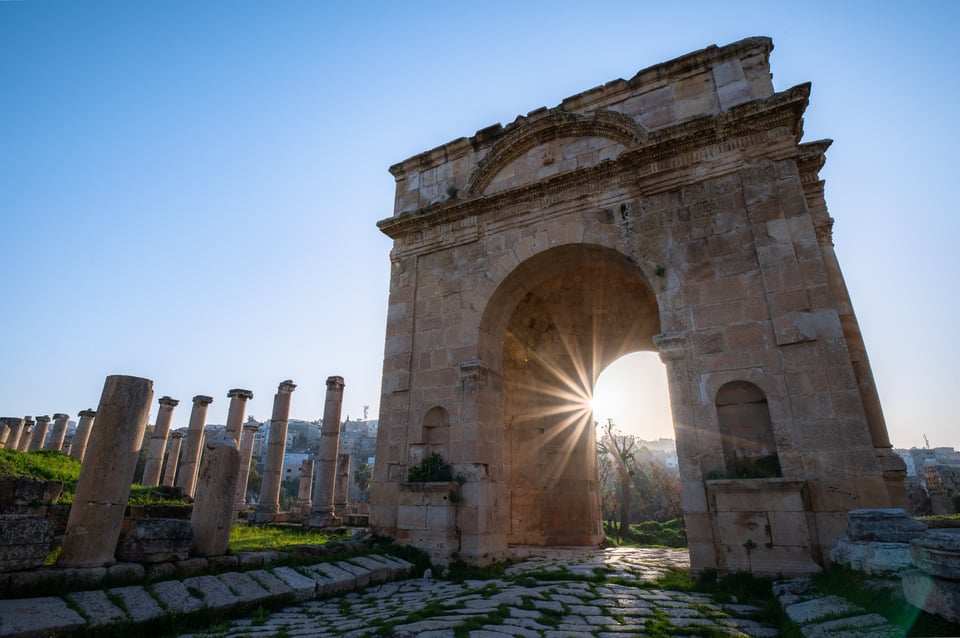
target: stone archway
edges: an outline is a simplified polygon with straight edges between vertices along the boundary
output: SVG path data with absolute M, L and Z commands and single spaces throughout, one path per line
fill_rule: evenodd
M 753 38 L 722 47 L 709 47 L 575 96 L 417 156 L 390 168 L 397 181 L 395 213 L 378 226 L 394 240 L 379 430 L 371 500 L 371 523 L 375 531 L 424 549 L 441 562 L 456 556 L 477 564 L 505 558 L 512 544 L 589 545 L 600 541 L 593 437 L 585 402 L 602 367 L 628 351 L 655 349 L 666 364 L 681 476 L 681 494 L 693 568 L 791 574 L 815 572 L 845 528 L 847 510 L 904 503 L 903 466 L 892 453 L 862 340 L 834 250 L 819 172 L 830 141 L 800 143 L 809 84 L 774 92 L 769 69 L 770 39 Z M 728 460 L 745 456 L 730 442 L 752 429 L 738 424 L 737 388 L 755 388 L 764 410 L 764 447 L 778 461 L 780 474 L 757 478 L 731 475 Z M 457 481 L 447 486 L 406 481 L 424 416 L 431 409 L 449 416 L 448 458 Z

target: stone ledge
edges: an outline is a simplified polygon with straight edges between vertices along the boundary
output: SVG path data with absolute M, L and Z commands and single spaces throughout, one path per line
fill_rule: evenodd
M 137 625 L 155 621 L 169 614 L 189 615 L 213 610 L 227 614 L 236 609 L 247 609 L 263 604 L 302 601 L 345 593 L 376 582 L 387 582 L 409 576 L 413 565 L 401 558 L 374 555 L 296 568 L 288 567 L 198 576 L 160 582 L 146 586 L 136 585 L 109 589 L 67 593 L 61 596 L 0 600 L 0 637 L 46 637 L 102 628 L 109 625 L 128 623 Z M 342 578 L 333 579 L 325 574 L 339 574 Z M 336 587 L 329 587 L 330 581 L 336 581 Z

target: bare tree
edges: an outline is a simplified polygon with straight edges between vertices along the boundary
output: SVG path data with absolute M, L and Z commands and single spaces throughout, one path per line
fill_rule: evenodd
M 634 474 L 632 467 L 634 460 L 635 436 L 622 434 L 616 426 L 613 420 L 608 418 L 606 424 L 601 427 L 601 435 L 598 439 L 598 453 L 609 455 L 613 459 L 616 472 L 619 479 L 618 500 L 620 507 L 620 519 L 617 534 L 618 539 L 622 541 L 626 536 L 629 525 L 629 519 L 631 492 L 631 480 Z

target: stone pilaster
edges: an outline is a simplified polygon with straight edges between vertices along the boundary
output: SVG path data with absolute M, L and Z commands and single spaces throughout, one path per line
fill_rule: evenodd
M 235 510 L 238 512 L 246 508 L 246 496 L 249 473 L 255 437 L 260 424 L 248 422 L 243 425 L 242 430 L 242 438 L 240 448 L 240 468 L 238 474 L 235 496 Z
M 174 409 L 180 402 L 168 396 L 164 396 L 159 399 L 159 408 L 155 428 L 149 443 L 148 454 L 144 468 L 141 484 L 145 486 L 152 487 L 159 485 L 162 465 Z
M 85 455 L 92 426 L 97 412 L 91 409 L 87 409 L 79 412 L 79 422 L 71 445 L 70 456 L 82 462 Z
M 320 528 L 340 524 L 340 519 L 336 516 L 333 502 L 340 429 L 340 421 L 344 384 L 343 377 L 332 376 L 327 379 L 327 387 L 320 442 L 315 465 L 315 478 L 312 508 L 308 523 L 309 527 Z
M 234 439 L 239 449 L 242 433 L 242 428 L 244 417 L 246 402 L 254 397 L 252 391 L 241 389 L 231 389 L 227 395 L 230 400 L 226 426 L 226 432 Z
M 24 452 L 28 451 L 32 441 L 35 424 L 33 417 L 29 416 L 25 416 L 17 451 Z
M 69 415 L 62 413 L 57 413 L 53 415 L 53 427 L 49 439 L 46 444 L 45 449 L 57 451 L 62 451 L 64 440 L 69 419 Z
M 81 469 L 77 484 L 74 502 L 71 508 L 58 564 L 65 567 L 97 567 L 112 564 L 136 465 L 137 455 L 142 442 L 153 394 L 153 382 L 149 379 L 120 375 L 107 376 L 98 409 L 98 427 L 91 435 L 87 457 Z
M 179 460 L 183 437 L 182 432 L 174 432 L 170 434 L 169 443 L 165 466 L 162 478 L 162 485 L 168 487 L 174 486 Z
M 194 495 L 200 457 L 204 441 L 204 429 L 208 405 L 213 402 L 213 398 L 205 395 L 198 395 L 193 398 L 193 406 L 187 432 L 187 449 L 180 468 L 177 485 L 182 488 L 185 495 L 192 498 Z
M 51 419 L 48 415 L 44 415 L 36 417 L 36 425 L 34 429 L 30 444 L 29 451 L 32 451 L 42 449 L 48 434 L 49 426 Z
M 270 424 L 270 428 L 260 494 L 260 499 L 255 520 L 264 521 L 270 520 L 279 510 L 279 498 L 281 487 L 284 455 L 285 451 L 291 400 L 291 395 L 297 386 L 290 380 L 285 380 L 279 384 L 278 391 L 274 398 L 273 409 Z

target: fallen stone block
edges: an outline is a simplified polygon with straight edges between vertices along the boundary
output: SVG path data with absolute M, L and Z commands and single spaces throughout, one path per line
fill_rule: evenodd
M 79 630 L 85 626 L 85 620 L 62 599 L 55 597 L 36 598 L 9 600 L 0 600 L 0 636 L 16 636 L 20 638 L 45 637 Z
M 912 540 L 921 536 L 927 530 L 927 526 L 913 518 L 902 509 L 894 508 L 879 508 L 877 509 L 863 509 L 851 510 L 848 514 L 848 524 L 846 536 L 850 541 L 863 541 L 895 543 L 908 543 Z
M 338 568 L 353 575 L 355 579 L 354 589 L 367 587 L 372 582 L 372 574 L 371 570 L 349 561 L 345 560 L 334 564 Z
M 815 598 L 787 606 L 784 610 L 788 617 L 799 625 L 803 625 L 827 618 L 835 618 L 839 616 L 850 616 L 864 613 L 864 610 L 843 598 L 838 596 L 827 596 L 819 598 Z
M 331 563 L 322 563 L 304 568 L 318 574 L 318 578 L 323 579 L 325 578 L 331 580 L 325 586 L 326 590 L 324 595 L 337 595 L 348 592 L 353 591 L 357 588 L 356 581 L 356 576 L 351 572 L 341 569 L 337 566 Z
M 905 598 L 912 605 L 930 613 L 940 616 L 953 623 L 960 623 L 960 582 L 934 577 L 920 569 L 906 570 L 901 574 L 901 584 Z
M 956 581 L 960 581 L 960 528 L 932 529 L 921 537 L 910 542 L 910 553 L 917 567 L 927 573 L 940 578 Z
M 182 582 L 175 580 L 165 581 L 152 585 L 152 591 L 157 599 L 168 611 L 178 613 L 190 613 L 204 609 L 204 604 L 201 600 L 194 596 Z
M 803 632 L 805 638 L 900 638 L 904 634 L 902 629 L 888 623 L 884 617 L 878 614 L 867 614 L 831 620 L 805 626 Z
M 245 573 L 252 578 L 263 587 L 274 597 L 288 597 L 293 600 L 294 589 L 291 586 L 275 575 L 265 570 L 254 570 Z
M 127 620 L 127 616 L 125 612 L 114 604 L 109 598 L 106 592 L 99 590 L 74 592 L 64 595 L 68 600 L 72 602 L 82 615 L 89 619 L 88 627 L 97 627 Z
M 128 586 L 108 589 L 108 593 L 112 596 L 119 598 L 127 615 L 133 622 L 142 623 L 161 617 L 165 614 L 164 610 L 153 596 L 143 586 Z

